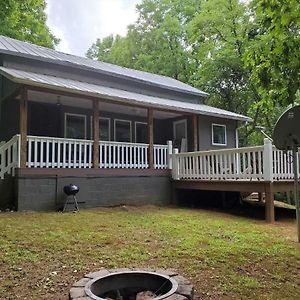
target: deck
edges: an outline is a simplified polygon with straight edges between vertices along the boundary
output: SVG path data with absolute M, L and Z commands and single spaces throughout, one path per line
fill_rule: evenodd
M 172 175 L 175 189 L 192 189 L 218 191 L 230 191 L 245 192 L 249 193 L 256 192 L 265 194 L 266 220 L 271 223 L 275 220 L 274 209 L 274 193 L 279 192 L 289 192 L 294 190 L 294 177 L 292 155 L 291 151 L 281 151 L 275 148 L 267 138 L 262 146 L 219 150 L 205 151 L 186 153 L 177 153 L 173 155 L 173 161 Z M 297 157 L 297 167 L 299 175 L 299 154 Z
M 172 142 L 170 141 L 165 145 L 153 145 L 153 163 L 150 168 L 149 160 L 150 148 L 148 144 L 126 143 L 121 142 L 103 141 L 98 141 L 97 166 L 93 162 L 94 155 L 93 140 L 81 140 L 33 136 L 27 136 L 27 153 L 26 168 L 20 168 L 20 135 L 16 135 L 8 142 L 0 145 L 0 179 L 7 174 L 15 175 L 15 169 L 20 175 L 33 174 L 37 175 L 48 174 L 80 174 L 83 169 L 86 174 L 109 176 L 114 175 L 130 176 L 134 174 L 140 176 L 150 173 L 154 176 L 160 176 L 163 171 L 166 176 L 171 171 L 174 190 L 181 189 L 194 189 L 219 191 L 256 192 L 265 194 L 266 204 L 266 221 L 274 222 L 274 193 L 293 191 L 294 174 L 291 153 L 278 150 L 266 139 L 263 146 L 216 150 L 181 153 L 176 149 L 172 150 Z M 296 161 L 299 174 L 299 154 Z

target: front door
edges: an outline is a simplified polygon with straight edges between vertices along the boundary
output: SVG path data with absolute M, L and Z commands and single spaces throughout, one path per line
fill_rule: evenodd
M 186 152 L 187 150 L 187 120 L 185 119 L 181 119 L 183 120 L 174 121 L 173 124 L 173 134 L 174 148 L 176 148 L 180 151 L 178 152 Z

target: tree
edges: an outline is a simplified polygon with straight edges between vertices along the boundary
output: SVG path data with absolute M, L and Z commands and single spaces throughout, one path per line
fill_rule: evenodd
M 253 39 L 253 45 L 245 57 L 246 63 L 252 70 L 251 78 L 259 87 L 258 91 L 261 98 L 259 104 L 264 110 L 268 111 L 276 105 L 284 106 L 294 103 L 297 97 L 297 91 L 299 94 L 300 78 L 300 4 L 299 0 L 253 0 L 254 19 L 255 27 L 251 34 Z
M 189 54 L 187 50 L 185 24 L 190 20 L 197 10 L 200 0 L 144 0 L 137 8 L 139 17 L 135 23 L 129 26 L 127 36 L 119 39 L 114 42 L 108 50 L 109 54 L 104 60 L 124 66 L 168 76 L 187 82 L 190 77 L 190 65 Z M 103 58 L 102 51 L 103 38 L 101 45 L 96 43 L 88 50 L 89 56 L 92 52 L 92 58 Z
M 21 40 L 31 42 L 45 47 L 53 48 L 59 41 L 50 31 L 46 24 L 46 18 L 45 9 L 46 5 L 45 0 L 8 0 L 0 2 L 0 34 L 3 35 Z
M 250 74 L 244 65 L 243 56 L 251 45 L 248 35 L 252 28 L 250 17 L 249 9 L 246 3 L 235 0 L 210 0 L 202 3 L 201 9 L 188 24 L 188 36 L 192 51 L 192 55 L 195 66 L 193 76 L 189 81 L 195 86 L 197 86 L 209 93 L 208 104 L 252 117 L 254 121 L 250 127 L 241 131 L 241 135 L 244 145 L 258 138 L 250 136 L 255 134 L 255 127 L 261 118 L 261 111 L 259 107 L 252 105 L 259 101 L 259 96 L 255 85 L 249 80 Z M 265 121 L 264 124 L 259 124 L 266 126 Z

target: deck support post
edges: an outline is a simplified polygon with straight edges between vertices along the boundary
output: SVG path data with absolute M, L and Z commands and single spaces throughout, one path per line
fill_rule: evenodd
M 148 142 L 149 146 L 148 151 L 148 155 L 149 169 L 153 169 L 154 167 L 154 153 L 153 128 L 153 109 L 149 107 L 147 112 L 148 114 Z
M 274 196 L 273 183 L 268 183 L 270 184 L 266 184 L 265 199 L 265 219 L 267 223 L 271 223 L 275 222 L 275 215 L 274 200 Z
M 102 129 L 99 129 L 99 104 L 98 100 L 93 100 L 93 143 L 93 168 L 99 168 L 99 131 Z
M 193 149 L 191 150 L 196 151 L 198 151 L 198 116 L 194 114 L 193 116 L 192 114 L 192 145 Z
M 26 168 L 27 158 L 27 145 L 28 125 L 28 92 L 26 88 L 23 88 L 21 92 L 20 107 L 20 111 L 19 109 L 20 115 L 20 136 L 21 134 L 20 141 L 20 168 Z

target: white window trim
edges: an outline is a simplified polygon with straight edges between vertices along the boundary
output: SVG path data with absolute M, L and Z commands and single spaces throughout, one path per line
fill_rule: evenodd
M 67 131 L 66 133 L 67 125 L 67 116 L 73 116 L 80 117 L 84 119 L 84 139 L 88 138 L 87 137 L 87 124 L 86 119 L 87 119 L 86 115 L 81 114 L 65 113 L 64 114 L 64 137 L 67 138 L 66 136 L 67 134 L 66 135 Z
M 99 121 L 100 119 L 107 120 L 108 120 L 108 127 L 109 133 L 109 137 L 108 141 L 111 141 L 111 119 L 107 117 L 99 117 Z M 91 116 L 90 119 L 90 130 L 91 134 L 90 135 L 92 140 L 93 138 L 93 116 Z M 100 129 L 101 131 L 101 128 Z
M 130 141 L 129 141 L 131 144 L 132 140 L 132 121 L 130 120 L 118 119 L 114 119 L 114 141 L 116 141 L 116 124 L 118 121 L 125 122 L 129 123 L 130 125 Z
M 136 121 L 135 124 L 135 140 L 134 138 L 136 144 L 137 142 L 137 124 L 143 124 L 147 126 L 149 125 L 147 124 L 149 123 L 145 122 Z
M 217 146 L 227 146 L 227 130 L 226 125 L 222 124 L 212 123 L 211 129 L 211 133 L 212 145 Z M 220 143 L 214 143 L 214 126 L 224 127 L 225 129 L 225 142 L 224 144 Z

